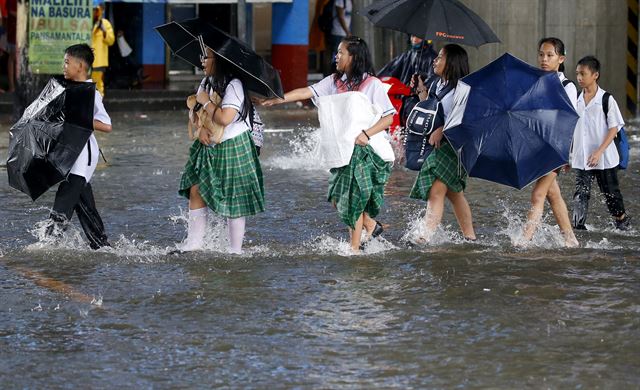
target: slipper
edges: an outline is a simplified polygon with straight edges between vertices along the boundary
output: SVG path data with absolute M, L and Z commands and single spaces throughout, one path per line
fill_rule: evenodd
M 384 231 L 384 229 L 381 223 L 377 221 L 376 220 L 376 225 L 371 235 L 372 238 L 375 238 L 381 235 Z

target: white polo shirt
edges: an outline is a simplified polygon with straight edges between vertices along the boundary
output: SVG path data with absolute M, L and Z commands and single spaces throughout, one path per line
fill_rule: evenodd
M 72 167 L 70 173 L 76 175 L 84 177 L 86 182 L 89 182 L 96 168 L 99 157 L 99 147 L 94 132 L 90 136 L 88 141 L 91 147 L 91 159 L 89 165 L 89 149 L 86 144 Z M 111 126 L 111 120 L 104 106 L 101 94 L 96 89 L 94 101 L 94 119 Z M 87 82 L 93 82 L 90 78 Z
M 381 108 L 382 116 L 383 117 L 394 114 L 396 111 L 392 104 L 382 83 L 379 79 L 365 74 L 363 77 L 365 80 L 358 91 L 365 94 L 373 105 L 377 105 Z M 329 75 L 317 83 L 308 87 L 312 92 L 315 97 L 331 95 L 346 92 L 345 88 L 339 88 L 334 81 L 334 75 Z M 342 82 L 346 81 L 346 75 L 343 75 L 341 79 Z M 371 77 L 370 81 L 365 79 Z
M 225 90 L 220 107 L 223 108 L 229 107 L 234 108 L 237 112 L 232 122 L 224 128 L 223 136 L 221 142 L 231 139 L 250 129 L 250 117 L 251 113 L 249 113 L 244 121 L 241 120 L 240 112 L 241 112 L 245 98 L 242 84 L 239 79 L 235 78 L 230 81 Z M 198 93 L 205 90 L 205 86 L 206 78 L 204 78 L 201 83 L 198 89 Z M 213 95 L 214 91 L 211 90 L 209 95 Z
M 336 7 L 344 8 L 344 17 L 347 27 L 351 30 L 352 9 L 353 7 L 352 0 L 335 0 L 334 7 L 332 11 L 333 15 L 332 27 L 331 34 L 333 35 L 345 37 L 346 33 L 340 23 L 339 19 L 337 15 L 337 11 Z
M 605 139 L 610 128 L 616 127 L 619 131 L 624 125 L 624 120 L 617 104 L 613 96 L 609 97 L 608 117 L 606 119 L 603 111 L 602 100 L 605 91 L 599 87 L 596 93 L 587 106 L 585 105 L 584 94 L 580 94 L 577 100 L 577 111 L 580 116 L 575 129 L 573 140 L 573 151 L 571 164 L 572 168 L 583 170 L 599 170 L 615 168 L 619 165 L 619 156 L 614 142 L 610 143 L 603 154 L 598 164 L 594 168 L 587 165 L 589 156 L 597 150 Z

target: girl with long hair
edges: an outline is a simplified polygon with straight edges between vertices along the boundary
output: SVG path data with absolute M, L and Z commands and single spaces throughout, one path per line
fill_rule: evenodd
M 443 125 L 433 131 L 429 137 L 429 144 L 435 148 L 425 160 L 410 194 L 410 198 L 423 199 L 427 201 L 427 210 L 424 218 L 425 226 L 425 232 L 417 241 L 421 243 L 429 242 L 441 222 L 444 210 L 444 201 L 446 197 L 452 203 L 454 211 L 464 237 L 469 240 L 475 240 L 476 236 L 473 228 L 471 211 L 464 194 L 467 176 L 455 151 L 443 136 Z M 453 98 L 458 80 L 469 73 L 468 57 L 466 51 L 458 45 L 448 44 L 441 49 L 433 64 L 434 73 L 438 76 L 435 86 L 425 86 L 422 79 L 418 78 L 417 89 L 421 101 L 429 98 L 429 92 L 441 95 L 443 91 L 449 90 L 440 100 L 443 110 L 445 122 L 453 107 Z
M 531 240 L 540 223 L 544 209 L 545 199 L 548 200 L 567 247 L 575 247 L 579 245 L 572 228 L 566 204 L 562 196 L 560 188 L 556 179 L 561 169 L 557 169 L 538 179 L 534 185 L 531 197 L 531 207 L 528 213 L 521 238 L 516 244 L 523 245 Z M 566 78 L 564 74 L 565 48 L 563 42 L 557 38 L 550 37 L 541 39 L 538 44 L 538 65 L 543 71 L 556 72 L 564 87 L 566 92 L 574 107 L 577 108 L 577 90 L 575 85 Z
M 353 91 L 359 91 L 366 95 L 371 103 L 379 106 L 382 110 L 382 117 L 370 128 L 362 130 L 355 140 L 353 153 L 349 165 L 331 169 L 331 177 L 329 185 L 328 200 L 335 205 L 342 221 L 349 226 L 351 247 L 356 254 L 360 251 L 362 229 L 366 231 L 367 239 L 380 235 L 383 230 L 382 225 L 374 219 L 380 211 L 383 201 L 384 187 L 391 173 L 391 163 L 386 162 L 374 152 L 368 141 L 372 136 L 385 130 L 391 125 L 395 110 L 380 80 L 373 76 L 374 72 L 368 47 L 365 41 L 358 37 L 351 36 L 341 39 L 336 56 L 337 72 L 308 87 L 296 89 L 286 93 L 283 99 L 276 98 L 263 101 L 262 104 L 267 106 Z
M 250 135 L 252 108 L 252 104 L 246 89 L 235 73 L 235 67 L 215 54 L 210 48 L 206 48 L 206 54 L 201 59 L 205 75 L 197 94 L 197 101 L 214 123 L 225 127 L 220 144 L 212 144 L 211 133 L 206 127 L 200 127 L 198 139 L 191 146 L 188 160 L 180 183 L 179 194 L 189 199 L 188 237 L 179 250 L 190 251 L 202 249 L 204 245 L 204 236 L 207 223 L 208 208 L 219 215 L 227 218 L 229 237 L 229 253 L 240 254 L 245 231 L 245 217 L 264 211 L 264 191 L 262 171 L 255 146 Z M 215 92 L 222 100 L 217 104 L 211 100 Z

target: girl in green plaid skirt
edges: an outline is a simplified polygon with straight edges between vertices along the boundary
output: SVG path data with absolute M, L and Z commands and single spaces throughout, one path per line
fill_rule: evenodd
M 361 237 L 363 229 L 367 232 L 367 240 L 382 233 L 382 225 L 374 219 L 379 212 L 383 202 L 384 187 L 391 173 L 391 163 L 386 162 L 375 153 L 369 143 L 370 137 L 388 128 L 391 124 L 395 110 L 381 82 L 375 78 L 368 47 L 362 38 L 351 36 L 343 39 L 339 45 L 336 57 L 337 72 L 309 87 L 296 89 L 285 94 L 284 99 L 272 99 L 264 101 L 263 105 L 271 105 L 352 91 L 362 92 L 368 97 L 372 104 L 376 104 L 382 108 L 382 118 L 368 129 L 363 129 L 354 141 L 354 149 L 349 165 L 331 169 L 328 198 L 336 207 L 341 219 L 349 228 L 351 248 L 357 253 L 361 250 Z
M 188 237 L 180 248 L 183 252 L 203 249 L 208 209 L 227 218 L 229 237 L 229 253 L 241 254 L 245 228 L 245 217 L 264 211 L 264 190 L 262 173 L 255 146 L 249 133 L 252 108 L 247 92 L 239 79 L 234 76 L 232 68 L 227 62 L 217 57 L 211 49 L 207 48 L 206 53 L 201 59 L 206 76 L 198 89 L 197 100 L 201 110 L 205 110 L 215 123 L 224 126 L 224 132 L 220 144 L 212 144 L 210 130 L 205 127 L 199 128 L 198 138 L 191 147 L 189 157 L 180 182 L 179 194 L 189 199 Z M 211 96 L 215 91 L 222 99 L 219 105 L 211 101 Z
M 431 132 L 429 143 L 435 147 L 425 160 L 410 194 L 411 198 L 423 199 L 428 201 L 425 217 L 425 234 L 420 240 L 428 243 L 442 220 L 445 198 L 449 199 L 453 206 L 454 211 L 464 237 L 471 240 L 476 239 L 472 221 L 471 211 L 463 192 L 466 186 L 466 174 L 456 153 L 452 147 L 443 137 L 443 126 Z M 451 82 L 454 88 L 442 98 L 441 102 L 446 120 L 452 108 L 454 91 L 458 80 L 469 73 L 468 57 L 466 51 L 460 46 L 453 44 L 448 44 L 441 49 L 433 65 L 434 73 L 440 77 L 436 88 L 437 94 Z M 418 78 L 417 90 L 421 100 L 426 99 L 428 92 L 420 78 Z

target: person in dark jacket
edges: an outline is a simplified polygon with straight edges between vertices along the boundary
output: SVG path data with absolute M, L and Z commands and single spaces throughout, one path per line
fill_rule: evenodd
M 432 66 L 434 59 L 438 56 L 430 43 L 412 34 L 410 38 L 411 44 L 411 48 L 407 51 L 396 57 L 388 63 L 378 72 L 377 77 L 391 76 L 400 80 L 406 85 L 410 84 L 412 75 L 416 73 L 420 74 L 425 81 L 433 76 L 433 70 Z

